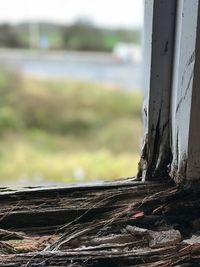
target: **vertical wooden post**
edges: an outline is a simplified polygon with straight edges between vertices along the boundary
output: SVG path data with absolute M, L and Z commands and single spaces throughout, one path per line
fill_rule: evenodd
M 146 80 L 145 87 L 148 92 L 144 112 L 146 121 L 146 125 L 144 137 L 144 144 L 141 157 L 138 176 L 146 180 L 156 179 L 170 174 L 177 184 L 186 185 L 190 186 L 200 182 L 200 0 L 151 0 L 147 0 L 145 6 L 145 15 L 146 19 L 145 23 L 146 33 L 145 45 L 146 55 L 145 78 Z
M 172 66 L 173 60 L 174 34 L 175 24 L 176 4 L 175 0 L 149 0 L 145 2 L 145 33 L 144 44 L 145 42 L 144 70 L 145 88 L 147 93 L 144 108 L 144 114 L 146 122 L 142 153 L 141 159 L 139 165 L 138 177 L 142 177 L 146 180 L 156 179 L 156 177 L 166 176 L 167 170 L 167 166 L 170 161 L 170 109 L 171 87 Z
M 172 119 L 172 143 L 171 147 L 173 156 L 173 161 L 171 167 L 171 176 L 178 184 L 187 184 L 192 181 L 200 178 L 200 87 L 200 35 L 199 0 L 179 0 L 177 9 L 176 32 L 176 38 L 174 64 L 171 113 Z

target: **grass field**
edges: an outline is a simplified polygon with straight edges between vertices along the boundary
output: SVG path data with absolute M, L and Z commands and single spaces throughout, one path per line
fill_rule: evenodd
M 132 93 L 121 90 L 112 90 L 100 84 L 93 84 L 74 81 L 43 81 L 24 78 L 17 75 L 1 72 L 0 77 L 0 169 L 1 185 L 7 185 L 44 184 L 48 183 L 79 182 L 103 179 L 114 179 L 128 176 L 132 176 L 136 173 L 139 154 L 139 145 L 141 133 L 141 111 L 142 95 L 138 93 Z

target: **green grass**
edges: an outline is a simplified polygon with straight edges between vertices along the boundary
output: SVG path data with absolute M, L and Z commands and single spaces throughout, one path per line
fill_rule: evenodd
M 2 184 L 28 184 L 78 182 L 100 179 L 114 179 L 123 177 L 132 176 L 136 173 L 139 154 L 139 145 L 142 125 L 140 113 L 142 98 L 141 93 L 131 93 L 106 87 L 102 85 L 72 81 L 43 81 L 27 79 L 19 76 L 6 73 L 0 73 L 0 175 Z

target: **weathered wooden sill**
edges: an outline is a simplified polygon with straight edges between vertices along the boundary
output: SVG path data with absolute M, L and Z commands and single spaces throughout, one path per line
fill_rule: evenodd
M 200 220 L 199 216 L 200 208 L 200 201 L 197 193 L 180 191 L 169 182 L 134 182 L 129 180 L 110 183 L 104 183 L 93 185 L 73 186 L 62 188 L 26 188 L 19 190 L 10 190 L 2 187 L 0 194 L 1 203 L 0 218 L 0 266 L 80 266 L 108 267 L 115 266 L 185 266 L 180 264 L 186 263 L 191 264 L 187 266 L 200 266 L 200 245 L 198 240 L 189 244 L 182 241 L 193 235 L 198 235 Z M 165 239 L 162 234 L 169 233 L 172 228 L 179 230 L 172 232 L 172 237 Z M 160 235 L 152 241 L 152 233 Z M 180 233 L 181 237 L 177 239 L 173 234 Z

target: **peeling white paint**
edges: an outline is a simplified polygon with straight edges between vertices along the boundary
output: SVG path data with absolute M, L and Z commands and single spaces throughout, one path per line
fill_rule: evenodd
M 188 141 L 189 135 L 190 115 L 192 94 L 193 82 L 193 77 L 195 57 L 196 32 L 198 9 L 198 0 L 179 0 L 177 8 L 176 27 L 176 35 L 174 57 L 173 82 L 172 89 L 171 119 L 172 123 L 172 136 L 171 140 L 172 144 L 171 146 L 173 157 L 171 172 L 172 177 L 179 183 L 186 179 L 186 174 L 188 154 Z
M 175 14 L 176 1 L 172 0 L 165 1 L 163 0 L 151 0 L 145 2 L 145 52 L 145 80 L 146 78 L 145 87 L 148 93 L 144 108 L 147 114 L 144 111 L 144 116 L 147 121 L 145 124 L 145 130 L 141 160 L 139 166 L 139 171 L 138 176 L 148 180 L 154 179 L 155 177 L 166 176 L 167 172 L 167 166 L 169 162 L 170 154 L 170 130 L 169 126 L 170 114 L 171 80 L 173 55 L 174 40 Z
M 187 185 L 200 180 L 200 0 L 151 0 L 147 0 L 145 6 L 146 9 L 145 14 L 146 18 L 145 22 L 146 34 L 145 44 L 146 56 L 145 77 L 147 80 L 145 85 L 148 92 L 144 110 L 144 115 L 146 122 L 141 160 L 139 164 L 139 170 L 138 177 L 148 180 L 160 178 L 170 174 L 177 184 Z

